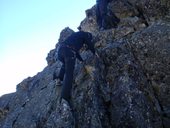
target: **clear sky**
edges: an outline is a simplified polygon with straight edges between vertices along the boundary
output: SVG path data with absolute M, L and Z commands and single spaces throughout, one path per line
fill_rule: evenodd
M 69 27 L 75 31 L 77 31 L 77 28 L 82 20 L 85 18 L 85 10 L 91 8 L 95 4 L 96 0 L 0 0 L 0 96 L 4 94 L 14 92 L 16 88 L 16 85 L 20 83 L 24 79 L 30 76 L 32 77 L 43 70 L 47 65 L 46 59 L 47 55 L 50 50 L 55 48 L 55 45 L 58 41 L 59 35 L 62 29 Z

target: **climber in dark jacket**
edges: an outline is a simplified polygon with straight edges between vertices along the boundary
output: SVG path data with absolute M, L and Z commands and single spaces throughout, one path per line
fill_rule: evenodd
M 108 21 L 107 15 L 107 11 L 108 13 L 107 7 L 108 3 L 112 1 L 113 0 L 96 0 L 96 19 L 98 26 L 100 30 L 105 29 L 107 29 L 109 24 L 109 23 L 106 22 L 108 22 L 107 19 Z M 116 16 L 113 12 L 112 14 L 112 18 L 108 19 L 113 21 L 110 21 L 109 21 L 110 23 L 112 22 L 113 26 L 114 27 L 118 26 L 117 25 L 120 21 L 121 20 L 117 17 Z
M 63 64 L 60 70 L 59 75 L 52 79 L 56 79 L 56 83 L 57 85 L 61 85 L 61 81 L 63 81 L 61 94 L 61 98 L 65 99 L 65 100 L 69 101 L 71 97 L 71 92 L 73 79 L 73 75 L 75 63 L 76 58 L 77 58 L 81 61 L 83 61 L 82 57 L 80 56 L 79 51 L 83 46 L 85 44 L 87 45 L 89 50 L 95 55 L 94 43 L 92 41 L 92 34 L 88 32 L 79 31 L 74 33 L 65 40 L 64 42 L 60 43 L 60 44 L 58 48 L 58 58 Z

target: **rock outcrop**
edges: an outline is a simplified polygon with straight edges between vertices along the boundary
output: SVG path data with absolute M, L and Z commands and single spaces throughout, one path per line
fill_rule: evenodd
M 17 90 L 15 93 L 3 95 L 0 99 L 0 128 L 71 128 L 75 127 L 82 128 L 170 128 L 170 0 L 113 0 L 109 4 L 108 11 L 109 15 L 114 12 L 121 21 L 117 28 L 99 31 L 96 25 L 95 6 L 86 11 L 87 17 L 81 22 L 80 26 L 82 30 L 91 32 L 96 43 L 95 46 L 100 57 L 100 60 L 94 56 L 88 51 L 82 51 L 81 54 L 85 61 L 84 64 L 77 62 L 75 67 L 73 87 L 72 91 L 73 109 L 70 109 L 66 102 L 59 103 L 61 87 L 55 86 L 55 82 L 53 79 L 53 73 L 58 72 L 62 64 L 54 58 L 58 45 L 57 43 L 55 49 L 50 51 L 46 59 L 47 59 L 48 66 L 44 68 L 44 70 L 33 77 L 29 77 L 17 85 Z M 63 42 L 74 31 L 69 28 L 65 28 L 60 35 L 59 43 Z

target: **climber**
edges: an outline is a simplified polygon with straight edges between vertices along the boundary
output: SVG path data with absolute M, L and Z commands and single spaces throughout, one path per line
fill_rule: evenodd
M 120 21 L 120 20 L 112 11 L 111 17 L 107 16 L 108 11 L 107 7 L 108 3 L 112 1 L 113 0 L 96 0 L 96 18 L 97 24 L 100 30 L 108 29 L 109 28 L 113 27 L 117 27 L 117 25 Z
M 59 76 L 53 75 L 56 76 L 52 79 L 56 79 L 56 85 L 61 85 L 62 81 L 63 81 L 61 94 L 61 98 L 69 102 L 71 98 L 71 91 L 72 87 L 73 75 L 75 63 L 76 58 L 83 62 L 83 60 L 79 53 L 79 50 L 85 45 L 87 45 L 88 48 L 93 54 L 98 56 L 95 51 L 94 47 L 94 43 L 92 41 L 92 34 L 88 32 L 79 31 L 74 33 L 70 36 L 63 42 L 59 44 L 58 49 L 58 53 L 57 51 L 58 57 L 58 58 L 62 63 L 63 64 L 58 75 Z

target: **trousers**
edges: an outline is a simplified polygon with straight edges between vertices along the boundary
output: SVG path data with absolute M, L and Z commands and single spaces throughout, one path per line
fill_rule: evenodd
M 63 83 L 61 93 L 61 98 L 63 98 L 68 101 L 70 100 L 71 96 L 72 85 L 73 79 L 74 68 L 75 66 L 76 54 L 73 50 L 67 47 L 60 47 L 58 51 L 58 59 L 62 62 L 62 66 L 59 72 L 58 78 L 62 81 L 63 81 Z

